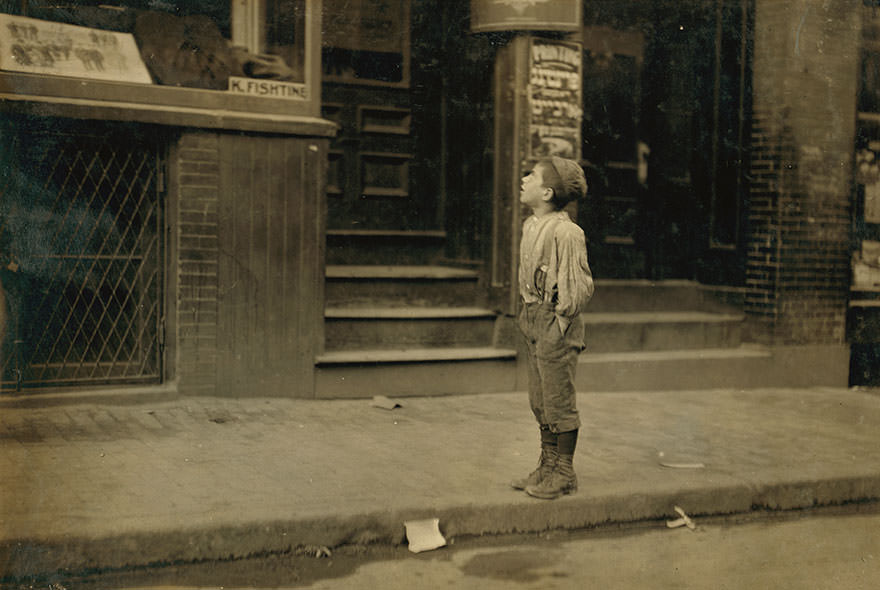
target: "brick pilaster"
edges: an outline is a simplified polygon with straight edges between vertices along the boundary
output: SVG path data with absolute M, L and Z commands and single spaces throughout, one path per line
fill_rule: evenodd
M 177 375 L 180 392 L 211 394 L 216 392 L 217 358 L 218 285 L 218 216 L 219 162 L 217 134 L 208 132 L 188 132 L 181 135 L 172 168 L 178 192 L 178 200 L 176 226 L 177 238 Z
M 844 343 L 846 306 L 850 274 L 849 258 L 852 163 L 855 130 L 861 1 L 855 0 L 832 0 L 826 3 L 809 0 L 756 0 L 752 144 L 746 308 L 773 343 L 809 344 Z

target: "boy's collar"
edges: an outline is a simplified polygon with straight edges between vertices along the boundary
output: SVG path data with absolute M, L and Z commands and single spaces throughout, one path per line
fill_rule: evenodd
M 538 218 L 542 218 L 546 216 L 554 213 L 558 211 L 557 209 L 551 207 L 549 208 L 543 208 L 538 209 L 532 209 L 532 215 Z
M 567 212 L 563 209 L 555 209 L 548 211 L 541 214 L 540 215 L 534 211 L 532 213 L 532 217 L 538 220 L 543 219 L 550 216 L 561 214 L 568 216 Z

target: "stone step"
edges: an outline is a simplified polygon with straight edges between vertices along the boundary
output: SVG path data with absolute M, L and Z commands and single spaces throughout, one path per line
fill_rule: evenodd
M 733 348 L 602 353 L 585 352 L 580 356 L 576 374 L 576 387 L 578 391 L 589 392 L 685 390 L 723 388 L 789 387 L 809 387 L 837 383 L 846 379 L 845 370 L 841 375 L 838 367 L 846 367 L 846 347 L 767 347 L 751 344 Z
M 692 389 L 709 389 L 719 387 L 751 387 L 759 384 L 764 363 L 773 357 L 769 350 L 758 346 L 742 346 L 733 348 L 600 353 L 586 352 L 580 356 L 576 374 L 576 389 L 584 392 Z
M 486 346 L 492 343 L 496 314 L 488 310 L 474 307 L 408 307 L 337 307 L 325 309 L 325 349 L 329 351 L 340 350 L 405 348 L 422 347 L 471 347 Z
M 586 329 L 586 342 L 590 352 L 650 351 L 663 350 L 739 347 L 742 341 L 743 314 L 729 314 L 689 311 L 659 311 L 655 312 L 603 313 L 582 313 Z
M 597 279 L 595 283 L 595 293 L 586 311 L 593 313 L 603 313 L 663 311 L 713 311 L 717 312 L 738 311 L 741 307 L 741 293 L 736 289 L 706 286 L 693 281 L 683 280 L 670 280 L 660 281 L 613 279 Z
M 327 352 L 316 359 L 316 398 L 366 398 L 378 395 L 397 396 L 423 396 L 512 391 L 516 385 L 516 351 L 486 347 L 466 348 L 430 348 L 357 350 Z
M 473 305 L 481 299 L 477 289 L 478 273 L 474 270 L 435 266 L 330 265 L 326 267 L 325 298 L 327 307 L 371 306 L 369 307 L 432 306 L 446 306 Z
M 583 393 L 626 391 L 703 390 L 738 388 L 839 386 L 847 380 L 849 347 L 839 345 L 817 346 L 776 346 L 744 345 L 735 348 L 605 353 L 585 352 L 580 356 L 576 376 L 576 388 Z M 377 395 L 400 396 L 421 396 L 526 390 L 528 386 L 524 359 L 517 363 L 515 350 L 475 348 L 345 351 L 327 353 L 319 357 L 316 368 L 316 396 L 320 398 L 368 398 Z
M 425 264 L 442 256 L 445 248 L 446 232 L 441 230 L 381 229 L 350 229 L 328 228 L 326 239 L 326 254 L 327 264 L 333 265 L 342 264 L 353 265 L 403 264 L 412 265 Z

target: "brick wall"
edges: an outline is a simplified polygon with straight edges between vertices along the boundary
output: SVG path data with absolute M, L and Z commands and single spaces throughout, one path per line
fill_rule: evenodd
M 184 132 L 180 138 L 171 167 L 172 181 L 178 195 L 175 224 L 177 251 L 177 332 L 176 376 L 181 393 L 213 394 L 216 390 L 218 287 L 218 213 L 219 163 L 217 134 L 208 132 Z
M 760 329 L 759 334 L 776 344 L 843 343 L 845 336 L 845 317 L 849 284 L 850 212 L 853 146 L 854 142 L 860 20 L 859 0 L 756 0 L 755 25 L 752 144 L 746 308 Z

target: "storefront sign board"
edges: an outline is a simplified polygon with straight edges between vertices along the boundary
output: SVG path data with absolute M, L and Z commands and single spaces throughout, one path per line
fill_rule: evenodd
M 306 84 L 263 79 L 230 76 L 228 83 L 229 92 L 267 98 L 295 100 L 308 100 L 308 90 Z

